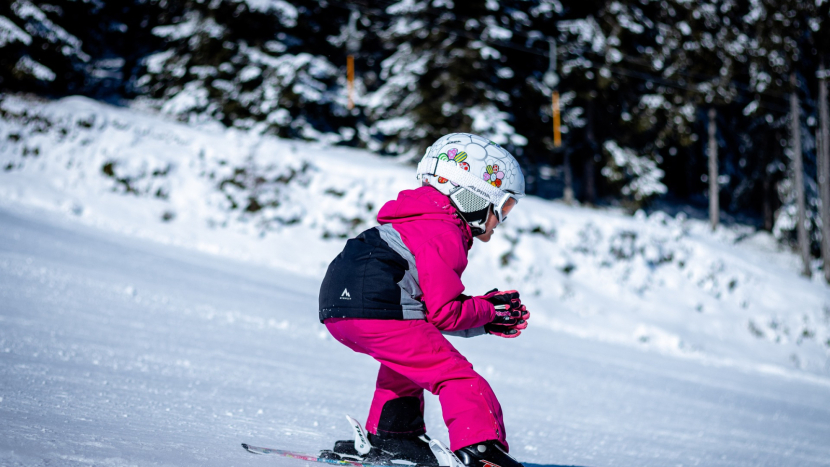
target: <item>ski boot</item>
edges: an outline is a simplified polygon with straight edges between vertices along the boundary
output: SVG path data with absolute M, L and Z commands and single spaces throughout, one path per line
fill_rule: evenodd
M 420 466 L 429 466 L 438 467 L 438 462 L 429 446 L 430 438 L 426 435 L 398 438 L 394 437 L 382 436 L 369 433 L 368 438 L 373 447 L 381 451 L 383 456 L 393 460 L 402 460 L 414 463 Z
M 437 467 L 438 463 L 429 446 L 430 439 L 425 435 L 407 438 L 389 438 L 368 433 L 368 439 L 371 444 L 370 450 L 363 455 L 356 450 L 354 440 L 342 440 L 336 441 L 334 447 L 330 450 L 322 451 L 320 456 L 328 459 L 352 461 L 381 465 L 392 463 L 392 461 L 404 461 L 422 466 Z
M 368 440 L 367 434 L 360 423 L 352 417 L 345 415 L 353 431 L 354 437 L 352 440 L 342 440 L 336 441 L 334 447 L 330 450 L 324 450 L 320 452 L 320 457 L 328 459 L 362 462 L 368 454 L 372 454 L 372 457 L 377 457 L 380 453 Z
M 364 455 L 358 453 L 354 446 L 354 440 L 338 440 L 332 449 L 328 450 L 324 450 L 320 452 L 320 457 L 333 460 L 341 460 L 358 462 L 362 462 L 364 459 Z
M 501 444 L 496 441 L 488 441 L 472 445 L 454 451 L 455 455 L 462 464 L 467 467 L 523 467 L 523 465 L 517 461 L 502 448 Z
M 438 462 L 430 447 L 430 439 L 425 435 L 405 437 L 399 437 L 381 436 L 366 432 L 358 421 L 349 416 L 346 416 L 354 432 L 354 439 L 336 441 L 334 447 L 330 450 L 325 450 L 320 453 L 320 457 L 336 460 L 352 461 L 382 465 L 389 464 L 393 461 L 403 461 L 421 466 L 438 467 Z

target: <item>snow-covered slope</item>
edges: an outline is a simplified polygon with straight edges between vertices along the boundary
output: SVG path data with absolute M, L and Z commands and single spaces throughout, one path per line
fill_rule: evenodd
M 297 460 L 253 456 L 241 450 L 240 442 L 312 452 L 348 435 L 344 412 L 365 419 L 378 365 L 330 338 L 316 318 L 317 281 L 295 274 L 87 227 L 59 214 L 23 209 L 0 209 L 0 466 L 302 466 Z M 826 384 L 708 365 L 610 343 L 594 341 L 536 326 L 512 341 L 489 336 L 452 340 L 492 385 L 503 405 L 511 451 L 529 467 L 580 466 L 821 466 L 830 458 L 830 391 Z M 426 418 L 430 435 L 448 440 L 436 398 L 428 397 Z
M 126 108 L 113 108 L 81 98 L 45 102 L 6 94 L 0 103 L 0 203 L 63 212 L 83 223 L 171 245 L 179 245 L 298 274 L 317 281 L 346 238 L 374 224 L 377 209 L 400 190 L 414 186 L 413 169 L 401 161 L 374 156 L 363 151 L 277 139 L 220 127 L 189 127 Z M 798 276 L 795 256 L 780 249 L 770 236 L 739 225 L 710 233 L 703 222 L 660 214 L 628 216 L 618 211 L 576 208 L 531 197 L 523 200 L 490 244 L 475 244 L 464 280 L 470 293 L 481 293 L 493 287 L 514 287 L 522 292 L 533 311 L 531 326 L 585 338 L 747 371 L 769 373 L 823 383 L 830 382 L 830 290 L 817 279 L 812 282 Z

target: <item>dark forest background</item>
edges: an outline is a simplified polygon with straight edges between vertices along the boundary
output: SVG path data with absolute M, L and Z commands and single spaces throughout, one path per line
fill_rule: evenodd
M 718 199 L 723 219 L 737 219 L 770 231 L 784 242 L 796 242 L 798 178 L 794 172 L 795 146 L 790 124 L 792 96 L 796 98 L 810 254 L 820 256 L 821 227 L 817 137 L 820 128 L 819 91 L 823 65 L 830 65 L 830 1 L 810 0 L 695 1 L 665 0 L 560 2 L 551 0 L 462 2 L 447 0 L 364 1 L 180 0 L 5 0 L 0 3 L 0 90 L 56 97 L 79 94 L 121 105 L 153 108 L 186 122 L 214 121 L 260 133 L 368 148 L 379 153 L 417 158 L 431 142 L 447 132 L 472 131 L 489 137 L 516 155 L 526 171 L 529 193 L 554 199 L 569 190 L 583 204 L 621 204 L 631 210 L 651 206 L 705 213 L 709 205 L 708 132 L 712 115 L 718 156 Z M 561 98 L 562 146 L 554 148 L 551 97 L 555 90 Z M 347 91 L 347 55 L 353 55 L 355 67 L 353 106 Z

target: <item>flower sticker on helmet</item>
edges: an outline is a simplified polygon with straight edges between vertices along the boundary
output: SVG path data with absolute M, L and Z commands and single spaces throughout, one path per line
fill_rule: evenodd
M 483 179 L 488 182 L 492 185 L 496 187 L 501 187 L 502 183 L 502 180 L 505 176 L 504 172 L 500 171 L 498 164 L 493 164 L 491 165 L 487 165 L 485 171 L 483 175 Z
M 463 151 L 460 152 L 455 148 L 449 150 L 447 154 L 449 159 L 454 161 L 457 163 L 463 162 L 467 158 L 467 154 Z
M 443 153 L 438 156 L 439 160 L 449 161 L 453 162 L 458 166 L 464 170 L 469 171 L 470 167 L 468 163 L 464 162 L 467 157 L 467 153 L 463 151 L 459 151 L 457 148 L 453 148 L 444 153 Z M 445 178 L 439 176 L 438 182 L 443 184 L 449 181 Z M 458 186 L 454 182 L 453 185 Z

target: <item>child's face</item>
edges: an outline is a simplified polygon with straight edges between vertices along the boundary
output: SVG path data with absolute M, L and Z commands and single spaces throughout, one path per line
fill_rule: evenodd
M 494 230 L 499 223 L 497 215 L 493 211 L 492 205 L 491 207 L 491 211 L 485 224 L 485 232 L 482 234 L 477 236 L 476 238 L 483 242 L 489 242 Z M 503 217 L 507 216 L 516 204 L 517 202 L 514 198 L 510 198 L 505 203 L 503 209 Z

